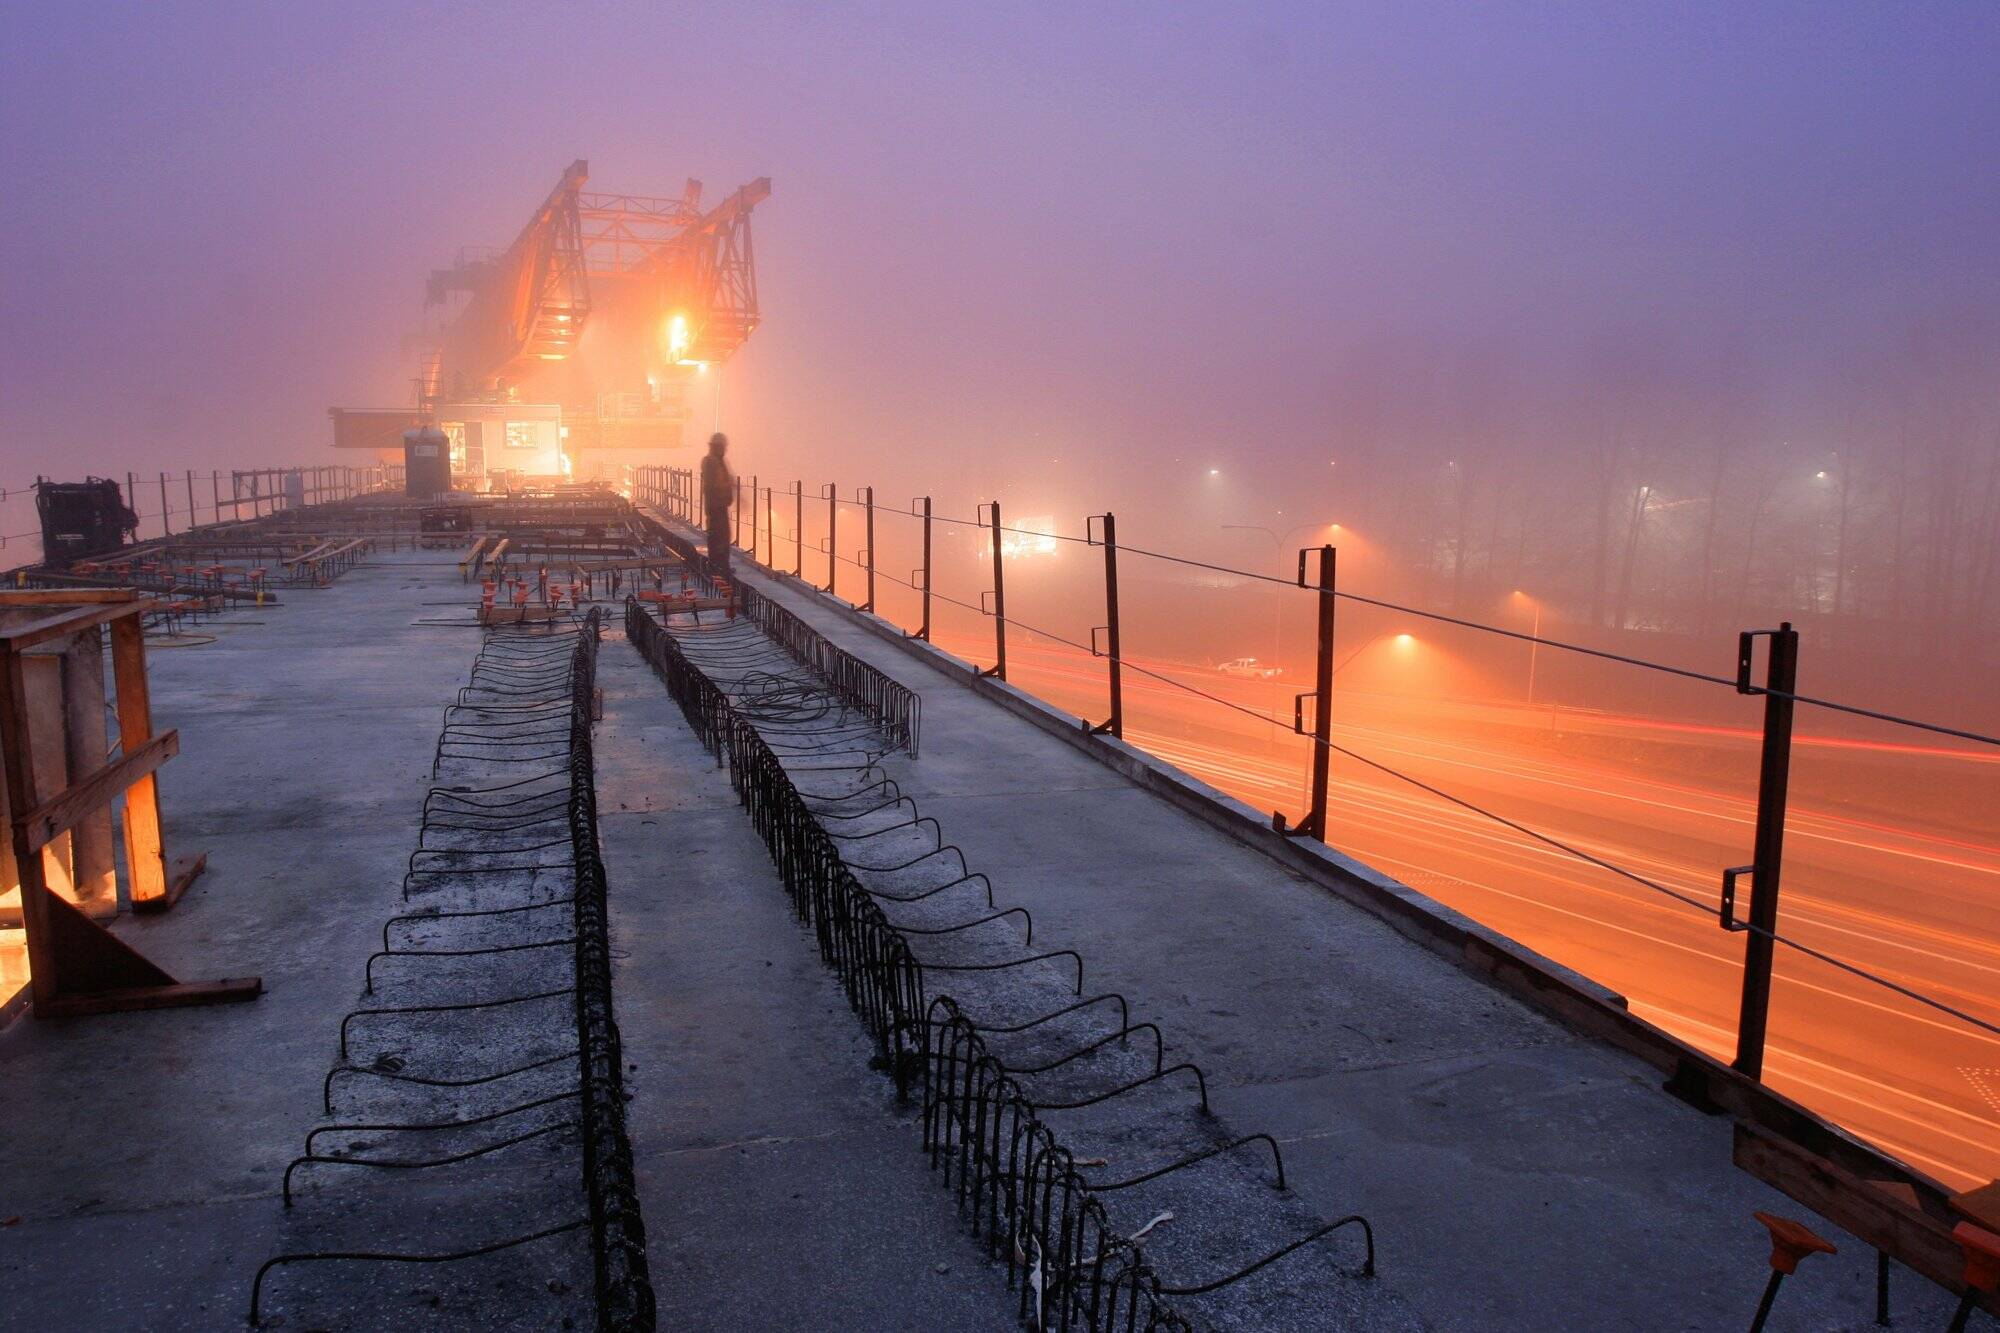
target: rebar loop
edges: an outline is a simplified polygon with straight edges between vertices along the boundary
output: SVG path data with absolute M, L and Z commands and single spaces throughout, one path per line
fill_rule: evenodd
M 742 621 L 709 623 L 674 615 L 664 625 L 639 602 L 627 600 L 626 636 L 655 670 L 706 748 L 727 768 L 734 790 L 769 849 L 798 917 L 810 928 L 903 1095 L 921 1089 L 924 1149 L 988 1248 L 1019 1284 L 1020 1315 L 1044 1330 L 1191 1329 L 1167 1297 L 1204 1295 L 1261 1270 L 1354 1218 L 1317 1229 L 1215 1281 L 1176 1290 L 1162 1285 L 1140 1245 L 1116 1232 L 1100 1198 L 1191 1170 L 1215 1169 L 1248 1143 L 1270 1145 L 1278 1190 L 1286 1189 L 1281 1155 L 1270 1135 L 1251 1135 L 1182 1155 L 1145 1173 L 1094 1187 L 1044 1117 L 1140 1096 L 1177 1074 L 1192 1074 L 1195 1116 L 1207 1114 L 1206 1075 L 1191 1062 L 1168 1063 L 1158 1026 L 1131 1023 L 1126 999 L 1114 993 L 1082 998 L 1082 958 L 1068 949 L 1031 955 L 1032 925 L 1023 909 L 995 905 L 992 885 L 878 766 L 895 741 L 878 722 L 876 744 L 855 730 L 851 713 L 866 710 L 827 687 L 812 695 L 815 631 L 798 617 L 774 618 L 794 640 L 775 645 Z M 1046 1013 L 971 1016 L 954 996 L 932 993 L 926 976 L 995 977 L 1050 958 L 1074 963 L 1057 990 L 1052 978 L 1012 983 L 998 995 L 1026 989 Z M 881 834 L 931 844 L 917 855 L 856 861 L 846 849 L 869 847 Z M 988 1045 L 993 1039 L 1042 1042 L 1041 1058 L 1001 1058 Z M 885 912 L 963 902 L 974 909 L 895 922 Z M 1069 1035 L 1107 1005 L 1115 1006 L 1116 1030 Z M 1137 1073 L 1117 1073 L 1134 1034 L 1149 1035 Z M 1076 1095 L 1029 1086 L 1064 1077 L 1096 1080 Z M 919 953 L 961 940 L 969 952 L 921 957 Z M 808 772 L 823 780 L 808 789 L 795 779 Z M 1017 914 L 1027 925 L 1017 934 L 1004 927 Z M 1004 941 L 1007 957 L 991 956 L 993 941 Z M 970 887 L 964 899 L 940 896 Z
M 567 1065 L 577 1072 L 553 1087 L 545 1077 L 523 1087 L 524 1098 L 499 1107 L 463 1108 L 414 1120 L 384 1118 L 323 1124 L 307 1134 L 305 1152 L 284 1170 L 280 1196 L 291 1207 L 293 1175 L 308 1165 L 404 1171 L 444 1168 L 539 1139 L 570 1138 L 580 1147 L 587 1214 L 581 1219 L 479 1247 L 436 1254 L 333 1250 L 285 1254 L 264 1263 L 253 1282 L 251 1321 L 260 1321 L 265 1277 L 277 1266 L 316 1261 L 448 1263 L 587 1228 L 591 1242 L 597 1328 L 618 1333 L 647 1333 L 657 1322 L 624 1112 L 620 1042 L 612 1012 L 605 873 L 598 842 L 591 727 L 601 612 L 595 608 L 564 624 L 489 632 L 466 686 L 445 712 L 432 774 L 451 769 L 465 780 L 433 787 L 424 801 L 422 829 L 404 881 L 404 896 L 450 891 L 452 898 L 385 920 L 381 948 L 364 963 L 364 993 L 374 993 L 379 963 L 406 962 L 391 975 L 416 977 L 472 959 L 487 960 L 487 973 L 466 980 L 487 990 L 479 997 L 356 1009 L 340 1022 L 340 1051 L 346 1061 L 352 1024 L 361 1019 L 426 1018 L 569 998 L 576 1037 L 566 1048 L 485 1072 L 407 1071 L 400 1056 L 384 1054 L 373 1065 L 337 1064 L 323 1081 L 323 1108 L 332 1116 L 336 1078 L 451 1092 L 491 1086 Z M 327 1135 L 449 1135 L 490 1127 L 498 1136 L 423 1155 L 319 1151 L 318 1140 Z M 491 973 L 555 951 L 571 965 L 567 984 L 521 987 Z M 540 1124 L 503 1128 L 515 1117 L 574 1105 L 576 1110 Z M 531 775 L 483 785 L 498 765 L 532 765 Z

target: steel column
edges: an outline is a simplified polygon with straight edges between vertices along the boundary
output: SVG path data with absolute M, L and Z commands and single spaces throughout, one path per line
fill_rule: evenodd
M 828 502 L 829 526 L 826 540 L 828 559 L 828 583 L 825 589 L 829 594 L 837 596 L 836 590 L 838 557 L 837 552 L 837 486 L 833 482 L 824 485 L 824 494 Z
M 1004 599 L 1004 582 L 1001 507 L 999 501 L 990 502 L 992 514 L 991 530 L 993 579 L 993 614 L 995 623 L 996 665 L 980 673 L 1005 681 L 1006 677 L 1006 619 Z
M 921 585 L 922 598 L 921 625 L 916 637 L 929 642 L 931 634 L 932 580 L 932 502 L 930 496 L 922 497 L 922 552 Z
M 1310 812 L 1299 830 L 1324 843 L 1327 833 L 1327 799 L 1330 764 L 1330 728 L 1335 620 L 1336 552 L 1331 544 L 1320 546 L 1315 682 L 1315 710 Z M 1305 550 L 1300 551 L 1300 584 L 1304 583 Z
M 1102 543 L 1105 553 L 1105 594 L 1107 622 L 1105 626 L 1110 712 L 1106 721 L 1091 728 L 1094 734 L 1108 733 L 1122 740 L 1122 658 L 1115 522 L 1115 516 L 1108 512 L 1101 516 L 1103 527 Z M 1091 644 L 1095 652 L 1095 630 Z M 1085 536 L 1089 539 L 1089 519 Z
M 1780 888 L 1797 668 L 1798 636 L 1788 621 L 1774 631 L 1744 632 L 1739 637 L 1737 687 L 1740 694 L 1763 693 L 1765 706 L 1753 854 L 1751 900 L 1747 929 L 1737 1052 L 1733 1065 L 1741 1073 L 1761 1081 L 1766 1039 Z M 1766 634 L 1770 640 L 1765 686 L 1760 690 L 1749 685 L 1754 640 Z
M 866 600 L 859 609 L 871 612 L 875 610 L 875 516 L 873 486 L 867 486 L 862 492 L 865 509 L 865 527 L 866 541 L 865 552 L 866 584 Z

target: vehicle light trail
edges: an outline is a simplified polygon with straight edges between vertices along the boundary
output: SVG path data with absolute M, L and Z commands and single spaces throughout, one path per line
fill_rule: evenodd
M 1698 899 L 1716 901 L 1721 867 L 1746 860 L 1754 818 L 1755 730 L 1615 714 L 1354 693 L 1336 696 L 1335 742 Z M 1336 755 L 1329 797 L 1329 841 L 1341 850 L 1626 996 L 1633 1011 L 1725 1060 L 1733 1051 L 1743 939 L 1705 915 Z M 1789 813 L 1783 929 L 1801 942 L 1991 1021 L 2000 1021 L 2000 849 L 1983 828 L 1921 827 L 1920 790 L 1909 823 L 1822 808 L 1802 793 Z M 1978 1080 L 1979 1071 L 2000 1069 L 2000 1039 L 1805 956 L 1781 948 L 1774 982 L 1767 1082 L 1957 1188 L 2000 1176 L 2000 1108 Z M 1127 739 L 1259 809 L 1302 809 L 1307 741 L 1157 680 L 1126 674 Z M 1818 771 L 1875 783 L 1874 764 L 1925 765 L 1893 770 L 1900 785 L 1990 783 L 2000 780 L 2000 756 L 1953 747 L 1800 736 Z M 1085 655 L 1028 641 L 1012 646 L 1011 680 L 1057 705 L 1086 714 L 1102 708 L 1103 666 Z M 1557 730 L 1567 737 L 1663 739 L 1745 779 L 1734 791 L 1711 779 L 1576 756 L 1530 738 Z M 1268 707 L 1265 684 L 1165 661 L 1147 667 L 1260 713 Z M 977 654 L 979 642 L 944 644 Z

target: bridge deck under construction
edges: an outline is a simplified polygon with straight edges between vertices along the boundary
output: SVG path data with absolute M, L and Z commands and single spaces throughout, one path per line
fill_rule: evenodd
M 1248 1146 L 1106 1204 L 1120 1236 L 1144 1229 L 1159 1308 L 1200 1328 L 1726 1328 L 1746 1323 L 1768 1275 L 1755 1209 L 1800 1210 L 1732 1165 L 1732 1122 L 1669 1095 L 1655 1066 L 1567 1025 L 1145 783 L 1086 755 L 938 654 L 912 653 L 796 583 L 748 572 L 746 589 L 921 700 L 922 745 L 839 701 L 814 700 L 760 623 L 692 603 L 604 601 L 594 680 L 594 825 L 602 852 L 627 1131 L 661 1328 L 1007 1328 L 1063 1277 L 1021 1237 L 992 1231 L 1002 1189 L 938 1161 L 986 1141 L 937 1077 L 949 1055 L 900 1030 L 879 1041 L 843 972 L 826 964 L 827 915 L 803 925 L 788 881 L 746 810 L 746 747 L 768 746 L 843 838 L 862 893 L 912 903 L 932 855 L 958 854 L 941 890 L 983 877 L 995 914 L 1032 918 L 1023 958 L 1062 957 L 1015 968 L 1019 918 L 931 926 L 925 905 L 896 906 L 934 992 L 952 991 L 990 1032 L 1063 991 L 1120 997 L 1117 1046 L 1052 1057 L 1064 1082 L 1024 1083 L 1083 1175 L 1138 1176 L 1203 1142 Z M 491 851 L 458 845 L 425 862 L 427 791 L 504 790 L 517 753 L 556 754 L 560 728 L 461 718 L 457 751 L 449 708 L 541 709 L 465 693 L 555 670 L 557 626 L 481 630 L 469 535 L 455 549 L 370 549 L 331 586 L 215 618 L 203 644 L 153 655 L 153 712 L 183 738 L 162 790 L 176 843 L 208 852 L 209 870 L 171 913 L 114 927 L 174 970 L 258 972 L 267 990 L 255 1003 L 15 1023 L 0 1038 L 0 1115 L 8 1165 L 0 1191 L 0 1324 L 23 1327 L 240 1327 L 260 1264 L 343 1240 L 420 1256 L 540 1233 L 594 1214 L 564 1163 L 563 1121 L 535 1140 L 473 1134 L 464 1159 L 401 1173 L 314 1165 L 286 1180 L 313 1127 L 356 1119 L 339 1068 L 409 1073 L 430 1029 L 370 1047 L 342 1021 L 356 1010 L 585 986 L 524 953 L 570 937 L 490 934 L 435 981 L 410 978 L 414 958 L 380 960 L 389 919 L 411 911 L 411 869 Z M 493 1254 L 389 1270 L 365 1260 L 274 1269 L 259 1313 L 295 1328 L 590 1326 L 593 1257 L 580 1229 Z M 1872 1327 L 1878 1273 L 1872 1248 L 1819 1222 L 1841 1248 L 1787 1286 L 1771 1328 Z M 747 718 L 729 746 L 689 726 L 686 694 L 662 687 L 661 655 L 707 677 Z M 1899 1326 L 1942 1326 L 1952 1298 L 1899 1268 L 1892 1293 Z M 502 1065 L 542 1035 L 533 1020 L 504 1015 L 466 1029 Z M 886 815 L 829 785 L 847 763 L 909 800 Z M 326 1156 L 422 1156 L 389 1129 Z M 1284 1246 L 1353 1214 L 1372 1227 L 1373 1273 L 1354 1227 Z M 456 1099 L 440 1117 L 465 1126 L 501 1104 Z M 1275 1254 L 1273 1262 L 1217 1291 L 1175 1295 Z M 996 959 L 1007 980 L 945 983 Z M 1136 1069 L 1140 1092 L 1085 1107 Z M 672 589 L 641 553 L 634 575 Z M 443 910 L 498 910 L 469 897 Z

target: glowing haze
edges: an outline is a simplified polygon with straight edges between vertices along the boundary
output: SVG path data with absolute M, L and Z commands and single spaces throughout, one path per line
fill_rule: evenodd
M 0 407 L 10 485 L 33 473 L 326 459 L 326 407 L 406 402 L 424 274 L 467 244 L 504 244 L 574 156 L 603 188 L 669 193 L 699 175 L 713 198 L 762 173 L 777 185 L 756 221 L 765 326 L 716 382 L 744 471 L 880 483 L 886 493 L 1006 494 L 1068 528 L 1110 504 L 1155 536 L 1246 559 L 1221 524 L 1339 520 L 1378 538 L 1431 599 L 1469 605 L 1495 587 L 1535 584 L 1580 618 L 1703 629 L 1834 594 L 1775 584 L 1716 608 L 1717 589 L 1762 577 L 1740 534 L 1806 502 L 1785 488 L 1849 458 L 1842 512 L 1887 512 L 1882 471 L 1918 438 L 1920 470 L 1976 500 L 1992 472 L 2000 184 L 1991 153 L 2000 127 L 2000 12 L 1988 5 L 1376 5 L 759 8 L 739 5 L 382 7 L 343 4 L 16 7 L 4 56 L 6 305 Z M 1971 614 L 1995 527 L 1933 513 L 1925 540 L 1953 553 L 1951 614 Z M 1852 571 L 1832 609 L 1899 595 L 1890 574 Z

